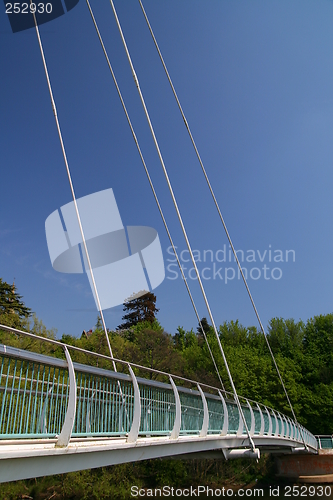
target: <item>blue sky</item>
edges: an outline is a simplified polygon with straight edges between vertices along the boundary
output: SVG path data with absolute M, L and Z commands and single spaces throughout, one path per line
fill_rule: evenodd
M 161 1 L 145 0 L 144 4 L 179 96 L 236 248 L 244 251 L 244 264 L 250 276 L 248 281 L 264 324 L 276 316 L 299 319 L 332 312 L 333 126 L 333 2 L 326 0 L 175 0 Z M 61 274 L 52 269 L 47 249 L 44 224 L 49 213 L 72 200 L 34 29 L 12 35 L 3 7 L 0 14 L 1 58 L 1 154 L 0 277 L 9 282 L 15 282 L 26 303 L 49 328 L 56 327 L 59 335 L 66 333 L 77 335 L 96 324 L 97 312 L 86 276 Z M 159 310 L 158 318 L 168 332 L 174 333 L 179 325 L 189 328 L 197 324 L 184 284 L 169 268 L 168 241 L 85 3 L 82 1 L 69 13 L 40 28 L 64 140 L 77 198 L 111 187 L 114 192 L 124 225 L 150 225 L 158 231 L 165 259 L 166 279 L 155 291 Z M 238 319 L 245 325 L 257 324 L 242 282 L 236 277 L 225 282 L 225 268 L 230 278 L 235 262 L 220 262 L 227 241 L 137 1 L 115 1 L 116 6 L 192 246 L 203 261 L 205 249 L 206 262 L 198 262 L 200 271 L 206 267 L 204 283 L 216 323 Z M 109 1 L 91 0 L 92 6 L 173 236 L 179 251 L 185 250 L 185 245 L 125 55 Z M 197 281 L 188 279 L 201 317 L 207 315 Z M 121 321 L 122 307 L 105 311 L 107 326 L 114 329 Z M 190 266 L 183 252 L 186 275 Z M 254 249 L 256 261 L 246 260 Z

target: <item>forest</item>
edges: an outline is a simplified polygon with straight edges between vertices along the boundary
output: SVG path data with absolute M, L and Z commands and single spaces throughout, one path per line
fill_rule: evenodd
M 0 485 L 0 499 L 36 498 L 130 498 L 130 486 L 135 485 L 146 488 L 169 484 L 184 486 L 191 484 L 248 484 L 254 481 L 270 481 L 274 474 L 274 463 L 270 457 L 264 457 L 257 463 L 245 460 L 225 461 L 199 460 L 158 460 L 135 463 L 5 484 Z M 273 318 L 268 322 L 267 335 L 273 352 L 298 420 L 314 434 L 332 434 L 333 384 L 333 313 L 314 317 L 304 321 L 291 319 Z M 173 334 L 166 332 L 153 314 L 148 311 L 148 316 L 128 314 L 119 329 L 108 333 L 115 357 L 219 387 L 219 381 L 200 326 L 187 330 L 179 326 Z M 220 324 L 218 331 L 238 393 L 256 401 L 261 402 L 291 416 L 289 407 L 275 369 L 263 335 L 255 326 L 243 326 L 236 320 Z M 48 330 L 23 302 L 15 287 L 0 280 L 0 324 L 28 330 L 40 336 L 58 338 L 55 330 Z M 60 341 L 92 351 L 108 355 L 106 338 L 98 317 L 95 327 L 89 332 L 76 332 L 77 336 L 63 334 Z M 52 346 L 46 346 L 26 338 L 0 331 L 0 343 L 60 356 Z M 218 366 L 222 380 L 227 390 L 231 390 L 212 326 L 203 318 L 201 322 Z M 87 362 L 83 354 L 78 354 L 74 361 Z M 155 374 L 147 372 L 139 375 L 154 378 Z

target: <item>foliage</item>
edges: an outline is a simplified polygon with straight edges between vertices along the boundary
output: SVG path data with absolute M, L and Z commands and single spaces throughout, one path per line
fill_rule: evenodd
M 160 310 L 156 308 L 156 297 L 153 293 L 149 292 L 140 297 L 124 303 L 123 311 L 128 313 L 122 317 L 123 323 L 116 328 L 119 329 L 127 329 L 138 324 L 138 323 L 147 321 L 151 323 L 154 322 L 156 313 Z
M 83 499 L 129 498 L 131 485 L 148 488 L 169 484 L 184 486 L 201 482 L 210 485 L 245 484 L 257 478 L 262 479 L 272 474 L 272 462 L 268 459 L 261 459 L 259 464 L 242 460 L 232 461 L 190 460 L 186 461 L 162 460 L 140 462 L 25 481 L 1 485 L 0 499 L 28 498 Z M 269 322 L 267 336 L 296 414 L 299 421 L 315 434 L 331 434 L 333 430 L 332 418 L 333 408 L 333 314 L 310 318 L 306 323 L 292 319 L 274 318 Z M 109 337 L 115 357 L 156 370 L 172 373 L 218 387 L 219 381 L 205 341 L 200 328 L 187 330 L 179 326 L 174 336 L 166 333 L 158 320 L 138 322 L 125 331 L 109 332 Z M 224 322 L 219 328 L 218 333 L 239 395 L 261 402 L 291 416 L 287 402 L 268 349 L 264 335 L 253 326 L 245 327 L 237 321 Z M 103 354 L 105 358 L 95 357 L 80 351 L 70 352 L 74 361 L 112 369 L 106 338 L 99 319 L 94 330 L 88 337 L 77 338 L 67 334 L 62 335 L 61 341 L 88 351 Z M 10 307 L 0 313 L 0 321 L 34 333 L 38 336 L 55 339 L 56 331 L 47 329 L 35 315 L 30 316 L 30 310 L 22 304 L 21 312 Z M 0 331 L 0 342 L 24 349 L 60 357 L 64 356 L 63 348 L 35 339 Z M 230 385 L 215 334 L 205 318 L 201 321 L 226 389 L 230 391 Z M 155 371 L 134 369 L 139 376 L 166 381 L 166 376 L 157 376 Z M 117 363 L 118 371 L 127 371 L 126 365 Z
M 26 320 L 31 316 L 32 312 L 30 308 L 26 307 L 22 300 L 22 296 L 18 294 L 16 287 L 14 283 L 11 285 L 4 281 L 0 277 L 0 324 L 1 324 L 15 328 L 21 328 L 25 326 L 27 322 Z
M 188 487 L 192 485 L 206 484 L 213 488 L 243 486 L 272 477 L 273 469 L 272 460 L 268 457 L 262 457 L 259 463 L 249 459 L 234 460 L 226 462 L 222 457 L 222 451 L 220 460 L 187 460 L 161 459 L 141 461 L 134 463 L 122 464 L 98 469 L 86 470 L 60 475 L 49 476 L 30 480 L 2 484 L 0 490 L 0 500 L 32 499 L 37 500 L 51 499 L 56 500 L 125 500 L 131 497 L 131 486 L 135 485 L 141 488 L 150 489 L 159 488 L 164 485 L 170 485 L 176 487 Z

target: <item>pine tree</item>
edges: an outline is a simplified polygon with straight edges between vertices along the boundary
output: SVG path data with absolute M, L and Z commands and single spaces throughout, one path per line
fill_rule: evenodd
M 156 297 L 153 293 L 149 292 L 144 295 L 131 301 L 123 303 L 123 311 L 128 313 L 122 317 L 123 323 L 117 327 L 118 330 L 123 329 L 127 329 L 141 322 L 147 321 L 153 323 L 155 319 L 155 314 L 160 310 L 156 308 Z
M 209 331 L 211 327 L 208 322 L 205 316 L 201 319 L 201 322 L 202 328 L 201 330 L 200 323 L 198 324 L 197 331 L 199 337 L 204 335 L 202 333 L 202 329 L 203 329 L 206 335 Z
M 7 283 L 0 278 L 0 315 L 12 315 L 16 314 L 19 318 L 28 318 L 31 314 L 31 309 L 25 306 L 21 299 L 23 298 L 18 293 L 15 284 L 11 285 Z
M 100 315 L 97 316 L 97 321 L 95 326 L 95 330 L 103 330 L 103 326 L 102 321 Z

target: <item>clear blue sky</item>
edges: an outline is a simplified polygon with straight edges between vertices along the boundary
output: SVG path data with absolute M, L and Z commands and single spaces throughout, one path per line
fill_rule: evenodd
M 265 326 L 272 317 L 303 319 L 332 312 L 333 278 L 332 251 L 333 187 L 333 2 L 328 0 L 154 0 L 145 0 L 144 4 L 180 98 L 236 248 L 244 251 L 244 259 L 256 253 L 256 262 L 244 261 L 243 265 L 254 278 L 249 283 Z M 26 303 L 49 328 L 56 327 L 59 335 L 66 333 L 77 335 L 96 324 L 97 313 L 86 275 L 62 275 L 52 269 L 46 244 L 44 222 L 50 213 L 72 199 L 69 188 L 34 29 L 12 35 L 3 5 L 0 12 L 1 62 L 1 148 L 0 277 L 9 282 L 15 282 Z M 84 0 L 71 12 L 40 28 L 77 198 L 112 186 L 125 225 L 145 225 L 154 227 L 159 233 L 166 265 L 170 264 L 167 249 L 169 244 Z M 212 250 L 214 262 L 210 262 L 211 253 L 206 252 L 206 263 L 198 262 L 200 270 L 206 267 L 204 283 L 216 323 L 238 319 L 245 325 L 257 324 L 243 285 L 236 277 L 225 283 L 225 268 L 235 268 L 235 263 L 216 261 L 216 252 L 228 244 L 137 1 L 115 1 L 116 6 L 192 245 L 203 260 L 204 250 Z M 180 252 L 185 247 L 115 23 L 108 0 L 90 0 L 175 241 Z M 182 281 L 167 269 L 164 281 L 156 290 L 159 322 L 172 334 L 180 324 L 186 328 L 196 327 L 197 322 Z M 122 307 L 105 311 L 107 326 L 114 329 L 121 321 Z M 201 316 L 207 316 L 197 282 L 189 279 Z

